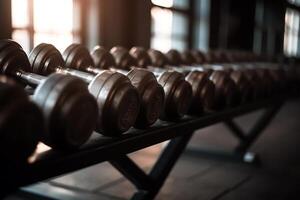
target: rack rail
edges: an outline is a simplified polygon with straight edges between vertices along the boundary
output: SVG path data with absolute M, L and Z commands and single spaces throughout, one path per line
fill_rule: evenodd
M 2 180 L 0 184 L 2 189 L 1 194 L 3 196 L 23 186 L 42 181 L 87 167 L 101 162 L 108 161 L 128 179 L 137 188 L 137 192 L 133 195 L 132 199 L 153 199 L 159 191 L 179 157 L 184 151 L 194 132 L 199 129 L 221 122 L 225 124 L 239 141 L 239 143 L 233 150 L 230 155 L 242 161 L 253 162 L 257 160 L 255 154 L 249 154 L 248 150 L 264 129 L 268 125 L 279 110 L 286 98 L 282 96 L 278 96 L 270 99 L 263 100 L 218 112 L 204 114 L 199 117 L 187 116 L 178 122 L 167 122 L 159 121 L 152 127 L 146 130 L 140 130 L 132 129 L 120 137 L 116 138 L 110 138 L 101 136 L 95 133 L 89 141 L 78 150 L 71 152 L 63 153 L 50 150 L 38 154 L 34 162 L 21 165 L 12 165 L 1 164 L 1 173 Z M 133 152 L 168 140 L 170 141 L 164 149 L 148 175 L 132 160 L 126 155 Z M 264 110 L 264 112 L 247 134 L 243 132 L 232 119 L 257 110 Z M 214 152 L 204 151 L 205 155 L 210 154 L 222 156 L 222 152 Z

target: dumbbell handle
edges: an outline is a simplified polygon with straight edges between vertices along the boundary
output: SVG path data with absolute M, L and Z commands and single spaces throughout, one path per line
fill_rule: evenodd
M 19 71 L 16 71 L 15 76 L 21 79 L 31 86 L 35 87 L 40 84 L 43 80 L 45 80 L 46 77 L 40 75 L 27 72 L 21 70 L 17 70 Z
M 221 70 L 223 69 L 222 65 L 216 64 L 211 65 L 205 64 L 203 65 L 182 65 L 178 66 L 168 65 L 165 66 L 166 69 L 174 70 L 182 73 L 186 72 L 195 71 L 195 70 L 200 71 L 205 71 L 206 69 Z M 153 68 L 155 68 L 154 66 Z
M 59 73 L 67 75 L 72 75 L 77 77 L 83 80 L 88 83 L 90 83 L 95 77 L 95 76 L 89 73 L 83 72 L 81 71 L 68 68 L 59 67 L 59 66 L 55 68 L 57 74 L 58 73 Z
M 15 76 L 21 79 L 27 83 L 29 85 L 33 87 L 35 87 L 41 83 L 47 77 L 36 74 L 28 72 L 22 71 L 23 70 L 19 70 L 15 72 Z M 72 75 L 82 79 L 83 80 L 88 83 L 89 83 L 94 79 L 94 75 L 76 70 L 70 69 L 68 68 L 56 67 L 56 72 L 59 73 L 67 75 Z
M 167 71 L 163 69 L 155 70 L 157 69 L 153 69 L 153 70 L 149 68 L 145 69 L 153 73 L 157 79 L 163 72 Z M 128 71 L 123 69 L 118 69 L 113 67 L 108 69 L 110 69 L 112 71 L 118 72 L 125 75 L 129 74 L 128 73 Z M 133 68 L 140 69 L 144 69 L 142 68 L 137 67 L 133 67 L 130 69 L 135 69 Z
M 178 68 L 177 70 L 177 67 L 162 68 L 151 66 L 147 66 L 147 70 L 152 71 L 150 72 L 154 73 L 155 76 L 158 77 L 163 73 L 167 71 L 177 71 L 177 72 L 185 74 L 183 73 L 187 71 L 188 70 L 185 70 L 181 68 L 182 69 Z M 191 71 L 190 69 L 189 71 Z
M 86 70 L 86 71 L 91 73 L 94 74 L 99 74 L 103 72 L 105 70 L 94 67 L 90 66 L 84 69 Z

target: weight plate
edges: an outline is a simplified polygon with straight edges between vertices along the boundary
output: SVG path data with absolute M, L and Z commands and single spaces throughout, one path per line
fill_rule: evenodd
M 39 73 L 43 71 L 41 68 L 43 68 L 42 63 L 43 65 L 42 61 L 44 58 L 40 56 L 39 57 L 40 52 L 48 45 L 46 43 L 42 43 L 33 48 L 29 55 L 29 60 L 32 72 L 36 73 L 40 74 Z
M 17 70 L 30 71 L 30 66 L 26 53 L 17 45 L 13 42 L 9 43 L 9 44 L 2 46 L 4 48 L 0 48 L 0 69 L 2 74 L 6 74 L 12 76 L 14 76 Z
M 71 45 L 67 47 L 65 51 L 63 53 L 63 57 L 67 68 L 72 68 L 77 70 L 86 71 L 86 68 L 90 67 L 94 67 L 95 65 L 91 56 L 89 50 L 82 45 L 78 44 L 71 44 Z
M 141 102 L 140 110 L 135 125 L 136 128 L 145 128 L 151 125 L 158 119 L 163 108 L 164 100 L 164 91 L 161 85 L 159 85 L 154 74 L 146 70 L 140 69 L 133 69 L 126 75 L 130 80 L 132 84 L 137 90 L 140 96 Z
M 53 45 L 49 44 L 42 43 L 35 47 L 30 54 L 29 57 L 30 62 L 32 69 L 33 72 L 42 75 L 48 75 L 54 72 L 56 72 L 57 68 L 63 67 L 64 65 L 64 61 L 60 53 Z
M 224 83 L 223 94 L 225 95 L 226 105 L 226 106 L 231 107 L 237 106 L 241 101 L 241 95 L 239 90 L 237 86 L 232 79 L 231 80 L 230 78 L 226 80 L 226 83 Z
M 116 66 L 116 63 L 114 58 L 112 54 L 104 48 L 100 46 L 97 46 L 92 50 L 91 55 L 95 64 L 95 67 L 101 69 L 108 69 Z
M 8 39 L 4 39 L 0 40 L 0 51 L 2 51 L 9 47 L 13 47 L 17 49 L 22 49 L 22 47 L 16 42 L 12 40 Z
M 244 103 L 252 101 L 254 98 L 254 94 L 252 86 L 245 76 L 244 72 L 240 70 L 235 70 L 230 73 L 231 80 L 232 79 L 238 87 L 242 97 L 241 98 L 241 102 Z
M 197 64 L 202 64 L 206 62 L 204 54 L 198 50 L 191 50 L 190 52 Z
M 42 139 L 45 143 L 55 148 L 62 149 L 71 149 L 76 148 L 83 144 L 88 139 L 96 125 L 97 115 L 97 105 L 94 98 L 88 93 L 85 83 L 76 77 L 59 74 L 52 74 L 42 83 L 38 86 L 34 94 L 33 98 L 42 109 L 47 121 L 48 135 Z
M 178 65 L 182 64 L 181 56 L 179 52 L 177 50 L 173 49 L 172 49 L 168 51 L 165 55 L 167 59 L 169 64 L 175 66 L 180 66 Z
M 238 104 L 239 100 L 238 95 L 239 97 L 239 92 L 236 85 L 233 81 L 225 71 L 214 71 L 211 76 L 210 79 L 214 82 L 215 86 L 216 104 L 216 109 L 222 109 L 226 107 L 226 106 L 230 106 L 230 107 Z
M 208 82 L 211 82 L 208 78 L 207 74 L 205 72 L 197 71 L 191 71 L 186 77 L 187 82 L 191 84 L 193 92 L 193 98 L 192 103 L 190 109 L 190 113 L 195 114 L 202 114 L 203 112 L 204 107 L 208 109 L 210 109 L 214 101 L 214 97 L 215 93 L 214 84 Z M 210 86 L 205 86 L 208 85 Z
M 109 71 L 105 71 L 102 73 L 97 75 L 94 79 L 89 85 L 89 90 L 93 96 L 97 99 L 99 110 L 99 121 L 97 125 L 97 130 L 105 135 L 112 136 L 116 136 L 128 130 L 135 123 L 138 113 L 140 105 L 139 97 L 138 93 L 135 88 L 131 85 L 130 81 L 126 76 L 116 72 Z
M 177 120 L 187 113 L 188 110 L 192 100 L 192 89 L 189 83 L 184 80 L 184 78 L 183 74 L 176 72 L 163 72 L 158 79 L 158 81 L 162 86 L 164 88 L 165 94 L 164 112 L 162 112 L 161 117 L 161 119 L 166 120 Z
M 183 64 L 187 65 L 191 65 L 196 64 L 196 61 L 190 52 L 191 51 L 186 50 L 182 52 L 181 53 L 181 59 L 183 63 Z
M 146 68 L 151 65 L 151 60 L 147 52 L 147 50 L 141 47 L 132 47 L 129 52 L 132 57 L 135 58 L 136 62 L 138 67 L 142 68 Z
M 115 60 L 117 68 L 123 69 L 126 70 L 130 70 L 132 66 L 137 66 L 135 59 L 129 54 L 128 50 L 123 47 L 117 46 L 118 47 L 113 47 L 110 51 L 110 52 L 113 56 Z
M 44 122 L 42 114 L 40 110 L 33 103 L 29 102 L 28 97 L 22 88 L 16 85 L 11 85 L 0 83 L 0 139 L 2 142 L 0 149 L 0 157 L 13 162 L 26 162 L 28 157 L 32 154 L 40 138 L 40 134 L 44 133 Z
M 151 60 L 152 65 L 156 67 L 162 68 L 167 64 L 167 60 L 163 53 L 157 50 L 151 49 L 150 48 L 147 52 Z

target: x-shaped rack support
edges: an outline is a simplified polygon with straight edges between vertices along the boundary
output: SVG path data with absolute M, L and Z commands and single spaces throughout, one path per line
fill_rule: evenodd
M 167 146 L 163 150 L 156 162 L 151 169 L 150 173 L 146 174 L 135 162 L 125 155 L 110 161 L 110 163 L 126 177 L 135 186 L 138 191 L 133 195 L 132 199 L 137 200 L 153 199 L 157 194 L 167 178 L 180 156 L 184 151 L 193 134 L 194 130 L 187 130 L 185 134 L 170 140 Z M 232 119 L 224 121 L 225 124 L 236 138 L 239 140 L 239 144 L 234 148 L 233 153 L 229 154 L 225 152 L 217 152 L 206 150 L 207 151 L 196 149 L 198 155 L 208 155 L 223 158 L 232 158 L 251 163 L 257 161 L 257 156 L 248 152 L 249 149 L 266 127 L 271 121 L 279 110 L 282 104 L 282 101 L 277 104 L 272 104 L 266 107 L 263 113 L 248 133 L 245 133 Z M 195 149 L 191 150 L 195 152 Z

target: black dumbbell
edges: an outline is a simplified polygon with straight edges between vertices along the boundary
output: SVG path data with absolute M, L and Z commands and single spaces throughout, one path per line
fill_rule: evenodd
M 270 83 L 273 82 L 268 75 L 264 73 L 258 73 L 257 67 L 252 57 L 244 54 L 240 52 L 233 52 L 229 53 L 229 52 L 222 53 L 222 56 L 218 55 L 213 55 L 219 53 L 210 52 L 210 56 L 204 56 L 210 61 L 203 61 L 205 62 L 196 63 L 196 66 L 200 64 L 201 66 L 212 67 L 209 63 L 214 63 L 222 61 L 226 63 L 218 63 L 219 67 L 222 66 L 226 68 L 226 66 L 235 69 L 235 71 L 239 71 L 244 75 L 238 77 L 244 80 L 244 76 L 248 82 L 247 85 L 249 85 L 252 91 L 247 92 L 249 97 L 252 92 L 252 99 L 256 99 L 268 97 L 272 94 L 272 87 Z M 204 54 L 197 50 L 189 51 L 193 56 L 195 60 L 201 60 Z M 242 81 L 233 75 L 230 74 L 237 84 Z M 246 61 L 250 60 L 250 63 L 246 63 Z M 217 56 L 219 59 L 214 60 Z M 250 96 L 247 100 L 251 99 Z M 221 56 L 224 59 L 220 59 Z M 243 95 L 246 96 L 248 95 Z
M 28 95 L 26 93 L 23 88 L 7 77 L 2 75 L 0 77 L 0 134 L 1 140 L 0 155 L 2 162 L 6 163 L 7 160 L 9 164 L 10 163 L 26 163 L 29 156 L 33 153 L 40 138 L 42 132 L 44 132 L 44 118 L 41 111 L 33 102 L 29 101 Z
M 173 72 L 168 72 L 158 73 L 151 71 L 156 75 L 152 77 L 157 79 L 159 84 L 163 87 L 165 94 L 164 108 L 161 114 L 160 119 L 170 121 L 175 121 L 179 119 L 184 115 L 185 115 L 190 106 L 192 95 L 192 91 L 191 87 L 188 82 L 185 81 L 183 75 L 179 73 Z M 135 60 L 129 53 L 127 49 L 120 47 L 113 47 L 107 54 L 111 53 L 114 58 L 116 62 L 115 68 L 127 71 L 131 69 L 135 69 L 137 66 Z M 100 51 L 104 51 L 103 49 L 97 48 L 93 50 L 92 55 L 95 61 L 99 61 L 95 63 L 97 67 L 101 67 L 99 58 L 100 57 L 96 58 Z
M 67 149 L 73 149 L 78 147 L 88 140 L 94 129 L 96 124 L 95 118 L 97 115 L 97 105 L 94 98 L 90 95 L 84 82 L 74 77 L 57 74 L 51 76 L 47 78 L 46 77 L 27 72 L 30 71 L 30 64 L 26 54 L 20 45 L 11 40 L 2 40 L 0 43 L 0 65 L 1 73 L 13 77 L 17 79 L 33 85 L 38 84 L 38 86 L 35 90 L 32 100 L 42 109 L 46 122 L 46 130 L 42 134 L 41 141 L 53 148 L 66 150 Z M 27 125 L 27 126 L 38 125 L 36 123 Z
M 51 44 L 40 44 L 34 48 L 29 56 L 32 70 L 34 73 L 48 75 L 54 73 L 70 74 L 78 77 L 89 83 L 88 88 L 90 92 L 97 100 L 99 111 L 96 130 L 100 133 L 107 136 L 117 136 L 123 133 L 133 126 L 136 120 L 140 106 L 140 102 L 138 94 L 136 90 L 132 85 L 127 77 L 119 73 L 113 72 L 106 70 L 95 76 L 91 74 L 65 67 L 65 62 L 60 52 Z M 72 58 L 76 56 L 76 52 L 66 49 L 71 52 L 66 57 L 66 62 L 68 66 L 73 65 L 85 65 L 86 60 L 78 60 L 79 63 L 69 63 Z
M 134 69 L 127 72 L 121 72 L 129 78 L 132 84 L 137 90 L 139 94 L 141 100 L 141 104 L 139 113 L 136 121 L 134 126 L 137 128 L 146 128 L 153 124 L 157 120 L 159 116 L 163 106 L 164 96 L 164 92 L 162 88 L 158 83 L 154 75 L 150 72 L 143 70 L 138 69 Z M 78 69 L 83 71 L 92 73 L 96 75 L 103 72 L 103 69 L 111 69 L 112 66 L 115 66 L 114 58 L 102 48 L 98 46 L 92 53 L 92 56 L 89 51 L 89 50 L 82 45 L 78 44 L 72 44 L 64 51 L 63 56 L 65 58 L 66 66 L 70 68 Z M 96 68 L 93 59 L 101 66 Z
M 194 114 L 203 114 L 203 109 L 210 110 L 214 107 L 214 93 L 215 91 L 214 84 L 208 79 L 207 74 L 200 71 L 182 71 L 185 75 L 186 81 L 190 83 L 192 87 L 193 93 L 193 98 L 189 113 Z M 134 47 L 130 49 L 130 55 L 135 58 L 138 66 L 141 67 L 150 69 L 155 70 L 159 70 L 152 66 L 152 61 L 148 53 L 144 48 L 140 47 Z M 157 53 L 160 55 L 154 55 L 157 59 L 156 65 L 162 68 L 165 66 L 166 62 L 165 56 L 159 52 Z M 165 69 L 160 70 L 165 72 Z M 150 50 L 151 55 L 152 50 Z M 154 54 L 157 52 L 153 52 Z
M 250 102 L 257 98 L 257 93 L 254 89 L 254 85 L 246 78 L 245 71 L 240 69 L 240 68 L 235 67 L 235 65 L 231 65 L 231 63 L 226 63 L 231 61 L 229 57 L 228 59 L 228 54 L 222 51 L 216 51 L 214 57 L 216 57 L 218 61 L 223 62 L 219 64 L 218 63 L 217 67 L 222 70 L 226 72 L 235 83 L 237 86 L 241 95 L 241 103 L 245 103 Z M 182 64 L 186 66 L 194 66 L 195 68 L 200 67 L 196 62 L 197 62 L 190 51 L 187 50 L 180 53 Z M 211 73 L 213 71 L 212 67 L 207 69 L 211 69 Z M 204 61 L 202 57 L 199 58 L 201 59 L 203 63 Z M 201 53 L 200 51 L 200 55 L 201 57 Z
M 168 62 L 177 66 L 175 69 L 185 68 L 188 70 L 201 70 L 207 73 L 210 78 L 210 79 L 215 85 L 215 92 L 216 96 L 215 101 L 215 108 L 217 109 L 221 109 L 226 107 L 230 107 L 237 106 L 240 102 L 242 98 L 241 92 L 235 82 L 231 79 L 230 75 L 227 71 L 219 69 L 217 70 L 212 66 L 195 66 L 191 65 L 193 61 L 192 62 L 188 62 L 188 60 L 182 61 L 182 55 L 176 50 L 172 49 L 167 52 L 166 55 Z M 213 56 L 211 54 L 208 58 L 212 61 Z M 244 92 L 246 93 L 242 95 L 247 97 L 248 93 L 249 92 Z M 171 67 L 173 67 L 172 64 Z M 206 60 L 208 59 L 207 57 Z

